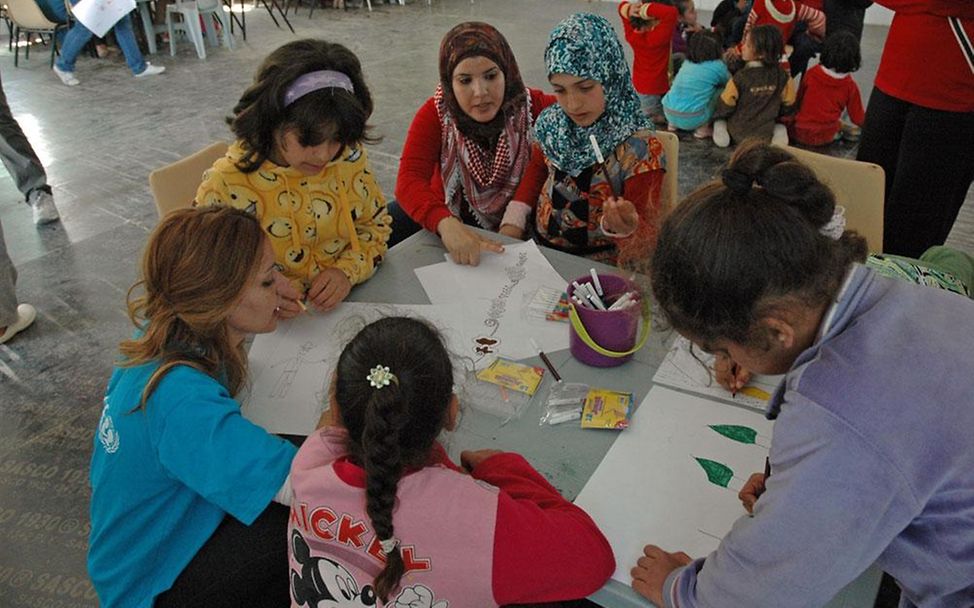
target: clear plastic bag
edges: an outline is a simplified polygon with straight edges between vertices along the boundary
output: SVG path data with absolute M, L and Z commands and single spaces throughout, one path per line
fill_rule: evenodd
M 580 420 L 582 415 L 582 409 L 590 386 L 580 383 L 556 382 L 550 385 L 545 401 L 543 414 L 540 420 L 540 425 L 553 425 Z
M 463 405 L 502 418 L 504 424 L 513 419 L 519 417 L 525 407 L 530 403 L 532 396 L 524 393 L 481 380 L 476 377 L 476 372 L 470 371 L 466 375 L 460 389 L 460 400 Z

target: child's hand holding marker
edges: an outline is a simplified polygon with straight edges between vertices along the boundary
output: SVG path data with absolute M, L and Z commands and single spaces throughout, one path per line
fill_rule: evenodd
M 734 397 L 738 391 L 745 387 L 751 378 L 751 373 L 746 369 L 731 359 L 728 355 L 718 352 L 715 356 L 714 366 L 715 378 L 720 385 L 730 391 Z
M 764 492 L 766 488 L 766 481 L 770 476 L 770 460 L 766 458 L 764 473 L 756 473 L 752 474 L 744 485 L 739 493 L 739 499 L 741 500 L 746 511 L 753 516 L 753 509 L 757 500 Z

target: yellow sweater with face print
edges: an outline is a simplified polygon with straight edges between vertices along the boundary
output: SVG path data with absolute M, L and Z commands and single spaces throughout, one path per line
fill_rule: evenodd
M 234 165 L 245 153 L 239 141 L 230 147 L 225 157 L 218 160 L 205 172 L 195 200 L 197 205 L 225 205 L 244 210 L 255 215 L 268 235 L 283 273 L 298 290 L 306 291 L 314 277 L 324 268 L 335 267 L 341 270 L 353 285 L 363 282 L 371 277 L 386 251 L 391 228 L 391 218 L 387 212 L 385 200 L 373 176 L 363 147 L 346 147 L 337 159 L 329 163 L 317 176 L 306 176 L 294 169 L 265 161 L 255 172 L 243 173 Z

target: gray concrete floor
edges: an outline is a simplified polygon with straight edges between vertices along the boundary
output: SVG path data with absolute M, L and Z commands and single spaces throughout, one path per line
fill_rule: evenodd
M 98 604 L 84 569 L 88 522 L 88 465 L 93 435 L 117 343 L 132 331 L 123 304 L 148 232 L 158 219 L 147 186 L 147 173 L 230 134 L 223 122 L 264 54 L 296 36 L 273 25 L 263 9 L 248 12 L 248 41 L 238 36 L 236 50 L 209 49 L 206 61 L 198 61 L 188 42 L 180 44 L 177 56 L 155 55 L 150 60 L 167 67 L 165 75 L 134 80 L 121 60 L 80 59 L 77 70 L 81 86 L 65 88 L 50 71 L 42 48 L 16 70 L 5 45 L 0 46 L 0 68 L 10 105 L 47 168 L 63 222 L 36 230 L 9 175 L 0 174 L 0 215 L 10 253 L 20 271 L 19 297 L 39 308 L 38 322 L 9 345 L 0 346 L 0 555 L 0 607 L 83 608 Z M 381 186 L 391 196 L 401 146 L 414 111 L 432 93 L 437 81 L 437 49 L 442 34 L 461 20 L 491 21 L 510 39 L 528 85 L 546 88 L 542 56 L 548 30 L 562 17 L 580 10 L 599 12 L 615 23 L 615 4 L 572 0 L 529 1 L 525 0 L 436 0 L 431 7 L 418 0 L 404 7 L 377 5 L 375 11 L 319 9 L 310 20 L 307 6 L 290 15 L 299 37 L 325 37 L 346 44 L 360 56 L 376 102 L 374 130 L 385 138 L 369 152 Z M 684 136 L 680 153 L 680 187 L 683 194 L 712 174 L 729 153 Z M 856 76 L 865 95 L 870 91 L 886 29 L 869 25 L 864 38 L 864 67 Z M 974 206 L 968 201 L 950 242 L 974 254 Z M 838 144 L 828 151 L 834 155 L 854 156 L 854 147 Z

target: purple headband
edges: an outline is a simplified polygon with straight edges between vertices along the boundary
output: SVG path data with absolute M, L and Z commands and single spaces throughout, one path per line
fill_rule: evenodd
M 340 88 L 355 93 L 351 80 L 347 75 L 340 72 L 329 70 L 321 70 L 304 74 L 293 81 L 284 94 L 284 106 L 287 107 L 303 96 L 314 91 L 327 88 Z

